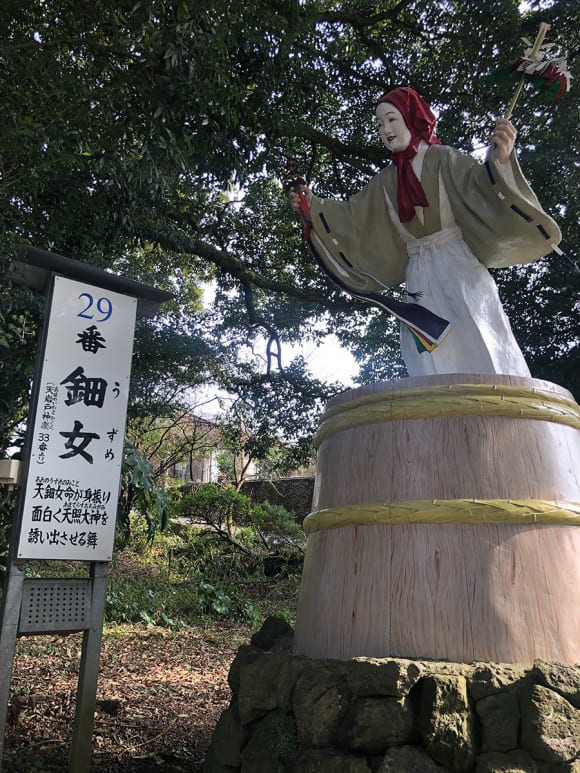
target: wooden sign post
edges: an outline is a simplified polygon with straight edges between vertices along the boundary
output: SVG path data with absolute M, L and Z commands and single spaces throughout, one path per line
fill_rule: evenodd
M 140 300 L 143 312 L 150 313 L 171 295 L 75 261 L 28 248 L 14 266 L 21 281 L 46 292 L 46 325 L 38 354 L 27 431 L 24 471 L 11 540 L 0 627 L 0 761 L 1 765 L 12 668 L 17 636 L 27 634 L 84 632 L 69 771 L 73 773 L 89 773 L 108 566 L 112 558 L 119 491 L 135 319 Z M 66 579 L 27 579 L 24 574 L 29 560 L 61 560 L 88 563 L 89 577 Z

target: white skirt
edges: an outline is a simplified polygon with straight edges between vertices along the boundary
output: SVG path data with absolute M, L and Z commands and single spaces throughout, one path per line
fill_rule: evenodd
M 486 268 L 481 264 L 461 237 L 461 231 L 454 226 L 422 239 L 407 241 L 409 263 L 406 272 L 407 292 L 422 292 L 419 303 L 450 322 L 449 332 L 444 339 L 432 352 L 418 351 L 414 338 L 405 326 L 401 325 L 401 352 L 410 377 L 446 373 L 492 373 L 509 375 L 530 376 L 530 372 L 514 336 L 500 300 L 496 284 Z

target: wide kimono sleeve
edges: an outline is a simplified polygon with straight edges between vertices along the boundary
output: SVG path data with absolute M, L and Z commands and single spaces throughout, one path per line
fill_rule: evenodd
M 390 218 L 385 199 L 385 177 L 394 170 L 386 168 L 372 179 L 367 186 L 347 201 L 324 199 L 314 196 L 311 205 L 312 230 L 310 234 L 310 246 L 321 266 L 337 284 L 349 292 L 358 293 L 376 292 L 404 281 L 408 258 L 405 246 Z
M 480 261 L 488 267 L 502 267 L 535 261 L 555 250 L 561 239 L 561 233 L 556 223 L 542 208 L 536 196 L 525 179 L 514 152 L 510 158 L 511 174 L 507 175 L 502 172 L 502 167 L 490 153 L 484 164 L 476 162 L 473 158 L 450 148 L 441 147 L 441 173 L 455 219 L 461 229 L 463 238 Z

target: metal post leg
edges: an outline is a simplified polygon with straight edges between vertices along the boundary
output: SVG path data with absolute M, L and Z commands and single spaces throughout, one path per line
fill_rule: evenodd
M 25 574 L 25 563 L 18 563 L 10 562 L 5 587 L 5 591 L 0 630 L 0 770 L 2 766 L 2 760 L 4 748 L 5 731 L 15 650 L 19 624 L 21 607 L 23 586 Z
M 69 773 L 89 773 L 92 751 L 92 741 L 98 677 L 107 578 L 109 562 L 96 562 L 91 564 L 92 592 L 91 615 L 90 628 L 84 631 L 77 692 L 75 717 L 69 768 Z

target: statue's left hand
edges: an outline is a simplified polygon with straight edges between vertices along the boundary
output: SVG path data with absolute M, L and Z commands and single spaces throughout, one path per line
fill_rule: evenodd
M 494 150 L 494 154 L 498 162 L 502 164 L 508 163 L 511 154 L 514 148 L 517 131 L 511 122 L 506 119 L 499 119 L 496 123 L 492 139 Z

